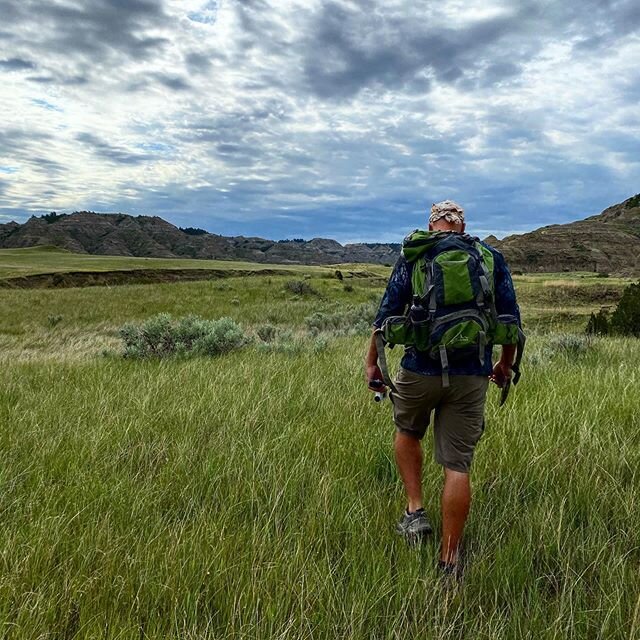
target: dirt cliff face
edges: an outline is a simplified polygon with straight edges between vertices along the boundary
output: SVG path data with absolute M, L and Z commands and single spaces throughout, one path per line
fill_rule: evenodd
M 51 245 L 79 253 L 145 257 L 177 257 L 211 259 L 243 260 L 262 263 L 279 263 L 328 264 L 358 262 L 393 264 L 400 253 L 400 244 L 356 244 L 343 246 L 335 241 L 318 238 L 308 241 L 287 241 L 277 242 L 260 238 L 228 237 L 207 233 L 190 234 L 158 217 L 140 216 L 135 217 L 123 214 L 98 214 L 90 212 L 77 212 L 68 215 L 33 217 L 22 225 L 12 222 L 0 226 L 0 248 L 16 248 L 40 245 Z
M 640 194 L 621 203 L 608 208 L 600 214 L 583 220 L 567 224 L 548 226 L 526 234 L 509 236 L 500 241 L 492 237 L 487 241 L 504 254 L 512 270 L 525 272 L 592 271 L 604 273 L 616 273 L 634 275 L 640 273 Z

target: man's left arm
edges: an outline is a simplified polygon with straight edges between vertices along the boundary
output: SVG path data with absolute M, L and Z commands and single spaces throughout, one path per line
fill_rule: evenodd
M 494 275 L 496 312 L 500 315 L 511 315 L 516 317 L 519 326 L 521 327 L 521 317 L 512 278 L 503 256 L 498 252 L 494 250 Z M 495 364 L 491 378 L 500 388 L 512 377 L 512 367 L 516 355 L 517 345 L 502 345 L 500 360 Z

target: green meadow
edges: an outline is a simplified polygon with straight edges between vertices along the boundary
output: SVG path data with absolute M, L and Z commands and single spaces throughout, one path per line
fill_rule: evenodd
M 474 501 L 465 539 L 466 570 L 461 584 L 442 580 L 436 572 L 439 535 L 410 550 L 392 531 L 404 505 L 402 487 L 392 459 L 393 427 L 389 402 L 375 405 L 364 383 L 362 366 L 368 339 L 359 326 L 335 327 L 327 319 L 349 310 L 364 314 L 381 297 L 388 268 L 357 265 L 367 277 L 336 278 L 334 268 L 291 267 L 292 275 L 249 275 L 190 282 L 56 289 L 0 289 L 0 513 L 0 637 L 10 639 L 406 639 L 640 639 L 640 406 L 638 401 L 640 342 L 633 339 L 584 337 L 588 314 L 616 303 L 627 281 L 584 274 L 526 275 L 515 278 L 529 342 L 521 382 L 501 409 L 497 389 L 490 389 L 485 435 L 478 448 L 473 471 Z M 236 319 L 251 339 L 244 348 L 221 356 L 138 361 L 123 359 L 119 327 L 159 313 Z M 0 251 L 1 277 L 80 269 L 142 268 L 136 259 Z M 441 470 L 432 462 L 432 443 L 427 435 L 424 480 L 427 511 L 438 528 Z M 264 325 L 274 327 L 280 338 L 265 344 L 259 336 Z M 217 262 L 216 268 L 256 271 L 256 265 Z M 308 285 L 295 294 L 291 280 Z M 316 312 L 327 322 L 307 321 Z
M 298 266 L 264 265 L 252 263 L 216 260 L 128 257 L 79 254 L 55 247 L 32 247 L 16 249 L 0 249 L 0 278 L 15 277 L 46 273 L 60 273 L 70 271 L 97 271 L 146 269 L 239 269 L 248 271 L 263 270 L 267 268 L 288 269 L 294 274 L 302 268 Z M 306 272 L 322 271 L 322 267 L 303 267 Z

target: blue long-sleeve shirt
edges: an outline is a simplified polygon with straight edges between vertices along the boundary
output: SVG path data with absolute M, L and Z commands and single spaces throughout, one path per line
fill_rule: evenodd
M 411 280 L 413 265 L 401 255 L 396 264 L 390 277 L 373 326 L 379 328 L 387 317 L 404 314 L 412 299 L 412 287 Z M 481 243 L 493 253 L 494 261 L 495 306 L 498 314 L 507 314 L 515 316 L 520 324 L 520 314 L 512 279 L 504 258 L 500 252 L 485 243 Z M 410 371 L 424 375 L 442 375 L 440 359 L 433 360 L 427 353 L 419 351 L 412 347 L 407 347 L 400 366 Z M 492 371 L 492 355 L 493 345 L 488 345 L 484 365 L 476 357 L 464 363 L 452 364 L 449 371 L 450 375 L 490 375 Z

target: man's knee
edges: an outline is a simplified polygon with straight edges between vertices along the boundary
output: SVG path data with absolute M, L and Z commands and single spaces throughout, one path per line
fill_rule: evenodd
M 407 430 L 399 428 L 396 428 L 395 437 L 395 443 L 406 443 L 410 445 L 416 443 L 420 443 L 424 435 L 415 431 Z
M 445 480 L 453 483 L 468 484 L 470 483 L 470 475 L 468 471 L 461 471 L 457 469 L 444 466 L 444 472 Z

